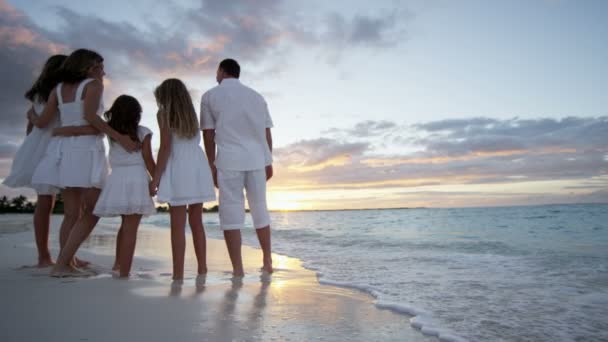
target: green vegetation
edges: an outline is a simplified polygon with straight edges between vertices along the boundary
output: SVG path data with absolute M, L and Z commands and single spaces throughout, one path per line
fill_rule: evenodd
M 21 195 L 21 196 L 16 197 L 9 200 L 6 196 L 0 197 L 0 213 L 33 213 L 35 208 L 35 203 L 29 202 L 25 196 Z
M 15 213 L 33 213 L 35 208 L 35 203 L 31 202 L 25 196 L 21 195 L 11 199 L 9 199 L 5 196 L 0 197 L 0 214 Z M 55 206 L 53 212 L 55 214 L 63 214 L 64 204 L 60 193 L 56 198 Z M 157 212 L 161 213 L 168 212 L 168 206 L 162 205 L 157 207 L 156 206 Z M 210 208 L 203 208 L 203 212 L 218 212 L 218 206 L 216 205 Z

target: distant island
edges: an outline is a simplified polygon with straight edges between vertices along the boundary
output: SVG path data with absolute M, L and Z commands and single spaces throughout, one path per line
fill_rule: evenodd
M 35 207 L 35 203 L 28 200 L 26 196 L 21 195 L 14 198 L 9 199 L 5 196 L 0 197 L 0 214 L 19 213 L 34 213 Z M 64 203 L 61 195 L 57 195 L 55 205 L 53 211 L 54 214 L 64 214 Z M 165 205 L 155 207 L 158 213 L 164 213 L 169 211 L 169 207 Z M 216 205 L 210 208 L 203 208 L 203 212 L 218 212 L 219 207 Z

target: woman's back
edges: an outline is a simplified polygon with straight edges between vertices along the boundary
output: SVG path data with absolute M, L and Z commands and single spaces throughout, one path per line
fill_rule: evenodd
M 78 85 L 61 83 L 57 85 L 57 95 L 58 105 L 62 126 L 74 126 L 87 125 L 89 124 L 84 117 L 84 102 L 83 95 L 86 85 L 95 79 L 89 78 L 80 82 Z M 102 111 L 103 107 L 102 102 L 100 98 L 100 106 L 98 113 Z

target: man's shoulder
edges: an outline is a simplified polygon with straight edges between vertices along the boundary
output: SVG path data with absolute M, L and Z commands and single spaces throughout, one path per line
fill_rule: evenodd
M 217 92 L 219 88 L 220 87 L 216 85 L 205 92 L 203 93 L 202 98 L 203 99 L 207 98 Z
M 243 84 L 241 84 L 244 90 L 253 96 L 258 98 L 262 100 L 264 100 L 263 96 L 257 91 L 251 87 Z

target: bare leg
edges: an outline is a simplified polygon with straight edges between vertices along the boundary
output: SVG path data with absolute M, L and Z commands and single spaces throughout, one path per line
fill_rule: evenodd
M 202 219 L 202 202 L 197 204 L 193 204 L 188 206 L 188 218 L 190 226 L 192 232 L 193 242 L 198 264 L 198 275 L 207 274 L 206 253 L 206 238 L 203 224 Z
M 81 205 L 82 189 L 78 188 L 67 188 L 62 192 L 62 196 L 64 201 L 64 217 L 61 225 L 60 232 L 60 250 L 63 248 L 68 238 L 73 227 L 78 220 L 80 216 L 81 212 Z
M 183 279 L 184 273 L 185 243 L 185 235 L 186 213 L 186 205 L 182 206 L 170 206 L 171 236 L 171 240 L 173 264 L 173 280 L 179 280 Z
M 38 262 L 37 267 L 41 268 L 51 266 L 54 264 L 48 247 L 48 243 L 50 224 L 50 217 L 54 205 L 55 195 L 38 195 L 36 209 L 35 207 L 33 222 L 34 223 L 35 239 L 38 252 Z
M 60 230 L 60 252 L 65 244 L 70 234 L 73 227 L 82 215 L 82 209 L 83 205 L 82 201 L 83 193 L 83 188 L 66 188 L 62 193 L 64 201 L 64 218 Z M 74 257 L 71 264 L 75 267 L 83 267 L 88 266 L 89 262 Z
M 115 255 L 115 259 L 114 264 L 112 268 L 113 271 L 117 271 L 120 270 L 120 252 L 123 230 L 124 226 L 125 216 L 121 214 L 121 223 L 116 239 Z
M 120 246 L 120 259 L 119 263 L 120 267 L 120 278 L 129 277 L 130 270 L 132 265 L 133 257 L 136 244 L 137 232 L 142 215 L 135 214 L 133 215 L 123 215 L 123 224 L 121 229 L 123 233 Z
M 56 265 L 54 267 L 51 273 L 52 276 L 61 276 L 67 273 L 71 273 L 75 271 L 70 265 L 71 262 L 80 246 L 89 235 L 97 223 L 99 218 L 92 213 L 101 190 L 96 188 L 83 189 L 82 203 L 83 201 L 83 215 L 76 223 L 71 232 L 65 245 L 58 256 Z
M 241 252 L 241 234 L 240 230 L 224 230 L 224 236 L 226 244 L 229 254 L 233 268 L 233 275 L 236 277 L 240 277 L 244 276 L 244 272 L 243 268 Z
M 271 247 L 271 237 L 270 226 L 266 226 L 261 228 L 256 229 L 256 233 L 261 247 L 263 252 L 263 265 L 262 270 L 272 274 L 273 270 L 272 266 Z

